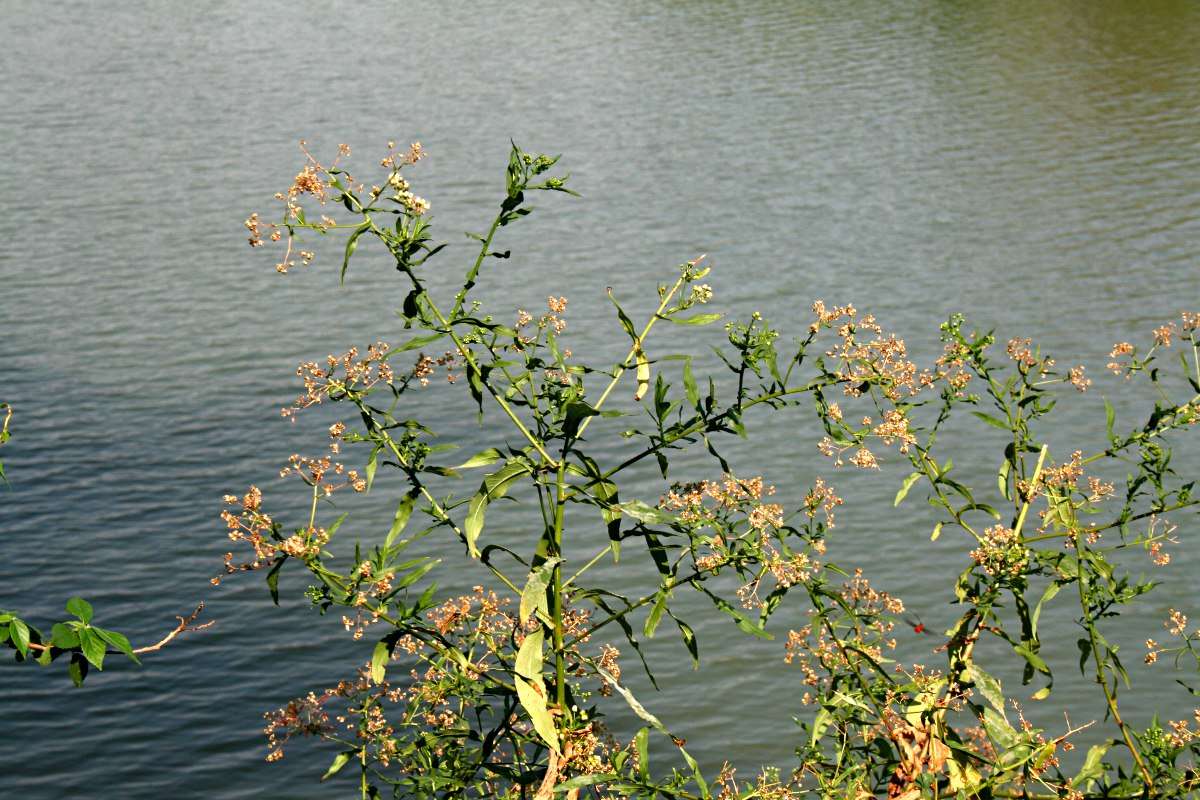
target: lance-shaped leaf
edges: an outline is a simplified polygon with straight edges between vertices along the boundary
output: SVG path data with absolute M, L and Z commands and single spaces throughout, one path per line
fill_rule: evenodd
M 512 484 L 523 475 L 531 474 L 531 469 L 527 463 L 515 460 L 509 462 L 501 469 L 485 478 L 478 492 L 470 499 L 467 515 L 464 521 L 464 533 L 471 556 L 475 558 L 479 557 L 477 542 L 482 532 L 487 505 L 493 500 L 506 494 Z
M 599 673 L 625 700 L 635 714 L 672 740 L 680 752 L 685 761 L 693 771 L 693 775 L 701 789 L 702 797 L 709 797 L 708 788 L 697 763 L 683 747 L 683 740 L 673 735 L 659 719 L 645 708 L 627 688 L 623 687 L 613 675 L 602 667 L 596 667 Z M 646 764 L 645 739 L 640 733 L 637 742 L 642 765 Z
M 560 559 L 556 557 L 549 559 L 531 571 L 520 598 L 519 615 L 521 623 L 527 622 L 531 615 L 538 611 L 541 617 L 548 617 L 549 612 L 547 602 L 547 589 L 552 579 L 554 567 L 559 563 Z
M 535 730 L 545 743 L 555 752 L 559 753 L 559 743 L 557 731 L 547 705 L 547 692 L 542 676 L 544 635 L 540 626 L 537 630 L 527 635 L 519 648 L 515 662 L 515 680 L 519 701 L 528 714 Z

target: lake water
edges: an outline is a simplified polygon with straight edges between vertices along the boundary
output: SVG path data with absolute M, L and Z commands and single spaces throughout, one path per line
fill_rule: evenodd
M 9 154 L 0 167 L 0 397 L 15 405 L 14 438 L 1 452 L 13 486 L 0 496 L 0 603 L 47 620 L 76 592 L 94 601 L 98 621 L 148 643 L 202 598 L 217 625 L 148 658 L 141 669 L 116 664 L 72 691 L 64 674 L 2 665 L 0 760 L 6 794 L 16 797 L 331 797 L 303 747 L 277 765 L 264 764 L 261 713 L 350 672 L 341 626 L 306 609 L 298 577 L 284 578 L 284 605 L 273 607 L 257 575 L 209 587 L 227 545 L 218 516 L 221 495 L 255 482 L 280 496 L 273 474 L 290 453 L 321 448 L 321 426 L 285 424 L 277 411 L 296 394 L 295 363 L 401 333 L 392 312 L 405 291 L 383 262 L 366 255 L 339 290 L 330 249 L 313 268 L 278 277 L 268 255 L 246 248 L 241 222 L 295 174 L 301 136 L 325 153 L 348 141 L 366 166 L 389 140 L 421 140 L 433 156 L 413 174 L 451 248 L 438 261 L 436 285 L 449 288 L 471 247 L 460 232 L 485 227 L 500 191 L 509 137 L 527 149 L 559 153 L 583 199 L 554 198 L 503 241 L 515 257 L 494 267 L 487 297 L 502 316 L 568 294 L 573 348 L 612 360 L 623 345 L 602 290 L 613 285 L 636 316 L 649 310 L 655 282 L 704 251 L 718 265 L 711 278 L 721 308 L 761 311 L 790 333 L 805 328 L 812 299 L 856 303 L 899 331 L 924 358 L 936 352 L 936 323 L 959 309 L 1003 338 L 1031 335 L 1064 360 L 1085 362 L 1097 384 L 1052 439 L 1064 449 L 1098 443 L 1099 396 L 1112 393 L 1126 422 L 1133 410 L 1102 366 L 1113 341 L 1146 339 L 1159 321 L 1200 306 L 1200 6 L 1190 2 L 594 2 L 429 4 L 363 3 L 0 3 L 7 43 L 0 55 L 0 138 Z M 782 663 L 782 641 L 747 644 L 727 621 L 707 615 L 697 628 L 705 668 L 694 674 L 676 641 L 655 639 L 649 656 L 667 690 L 657 697 L 636 677 L 631 682 L 711 770 L 727 756 L 748 773 L 763 763 L 791 764 L 800 682 Z M 831 475 L 848 497 L 834 551 L 841 564 L 858 564 L 937 628 L 955 617 L 940 579 L 965 562 L 963 541 L 931 542 L 919 501 L 893 513 L 889 500 L 904 472 L 892 455 L 883 481 Z M 795 494 L 829 467 L 815 454 L 813 431 L 794 414 L 750 448 L 734 448 L 735 465 Z M 1195 612 L 1195 557 L 1181 550 L 1160 576 L 1170 583 L 1113 633 L 1135 655 L 1171 606 Z M 1039 722 L 1060 729 L 1059 709 L 1097 709 L 1074 667 L 1070 612 L 1043 624 L 1061 678 Z M 1190 703 L 1162 669 L 1137 671 L 1127 707 L 1137 721 L 1159 708 L 1186 715 Z M 352 508 L 355 532 L 368 536 L 389 514 L 385 484 Z M 988 486 L 999 455 L 965 439 L 959 468 Z M 431 403 L 424 413 L 451 439 L 472 445 L 474 423 Z M 439 578 L 450 588 L 481 580 L 457 564 Z M 905 659 L 939 663 L 919 642 L 905 642 Z M 647 500 L 658 496 L 662 481 L 644 471 Z M 666 344 L 706 352 L 704 337 Z M 617 570 L 611 580 L 632 585 L 639 575 Z M 1196 445 L 1179 462 L 1196 472 Z

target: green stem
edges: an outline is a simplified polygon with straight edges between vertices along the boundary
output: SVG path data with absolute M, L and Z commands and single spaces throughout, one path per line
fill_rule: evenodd
M 1075 539 L 1078 557 L 1078 578 L 1077 582 L 1079 598 L 1084 625 L 1088 633 L 1090 646 L 1096 670 L 1096 681 L 1102 688 L 1108 708 L 1145 782 L 1148 791 L 1153 791 L 1153 780 L 1132 737 L 1127 725 L 1121 718 L 1114 693 L 1109 687 L 1104 671 L 1104 660 L 1100 652 L 1100 646 L 1095 621 L 1091 618 L 1087 596 L 1085 563 L 1087 562 L 1085 537 L 1076 532 Z
M 553 633 L 556 679 L 556 701 L 561 711 L 566 714 L 566 658 L 564 644 L 564 625 L 563 621 L 564 609 L 564 586 L 562 578 L 562 544 L 564 520 L 566 479 L 564 462 L 559 461 L 556 479 L 556 491 L 553 536 L 553 555 L 558 558 L 553 571 L 553 595 L 552 616 L 554 628 Z
M 656 321 L 660 318 L 675 293 L 685 283 L 685 279 L 682 275 L 664 296 L 658 307 L 645 326 L 622 363 L 617 367 L 610 382 L 601 395 L 599 399 L 592 407 L 598 412 L 608 397 L 615 388 L 621 377 L 631 364 L 631 360 L 635 358 L 638 351 L 642 349 L 642 345 Z M 581 437 L 593 417 L 586 417 L 580 425 L 575 438 Z

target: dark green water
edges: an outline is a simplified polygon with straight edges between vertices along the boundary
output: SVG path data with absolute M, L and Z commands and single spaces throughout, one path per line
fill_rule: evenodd
M 434 156 L 414 174 L 450 247 L 438 283 L 449 287 L 469 249 L 460 232 L 484 226 L 499 193 L 509 136 L 528 149 L 559 152 L 584 200 L 550 202 L 505 242 L 517 256 L 499 267 L 488 293 L 499 315 L 568 294 L 573 348 L 614 358 L 621 339 L 602 291 L 611 285 L 645 314 L 656 282 L 692 255 L 710 253 L 718 305 L 763 312 L 787 331 L 802 331 L 814 297 L 870 309 L 927 357 L 936 351 L 936 322 L 959 309 L 1006 337 L 1032 335 L 1065 360 L 1086 362 L 1097 384 L 1053 440 L 1066 449 L 1097 442 L 1098 396 L 1121 388 L 1100 376 L 1112 341 L 1145 338 L 1160 320 L 1200 306 L 1200 8 L 1193 3 L 1033 2 L 824 3 L 602 2 L 546 4 L 240 3 L 0 4 L 7 45 L 0 53 L 0 179 L 0 395 L 18 410 L 3 458 L 14 486 L 0 498 L 0 603 L 45 619 L 73 592 L 92 598 L 99 618 L 147 642 L 201 598 L 219 624 L 149 659 L 143 669 L 114 668 L 69 692 L 64 678 L 4 665 L 0 769 L 11 797 L 328 797 L 335 792 L 314 782 L 324 763 L 262 763 L 261 712 L 349 672 L 340 625 L 310 614 L 287 578 L 279 610 L 256 578 L 208 587 L 227 545 L 218 516 L 220 495 L 254 482 L 281 493 L 271 477 L 288 454 L 320 447 L 320 425 L 288 427 L 277 412 L 295 393 L 294 364 L 380 338 L 401 339 L 391 311 L 403 294 L 384 264 L 365 258 L 345 289 L 337 289 L 331 251 L 316 269 L 277 277 L 267 256 L 246 249 L 241 222 L 297 171 L 299 137 L 325 148 L 349 141 L 364 165 L 387 139 L 423 141 Z M 649 655 L 667 690 L 658 696 L 634 684 L 707 765 L 789 763 L 800 682 L 782 664 L 782 643 L 744 643 L 730 624 L 697 625 L 706 667 L 693 674 L 676 643 L 657 640 Z M 859 564 L 936 628 L 954 616 L 939 578 L 965 562 L 962 541 L 931 542 L 918 502 L 903 515 L 889 508 L 901 471 L 896 463 L 881 482 L 833 475 L 847 497 L 836 558 Z M 791 418 L 734 453 L 738 469 L 798 492 L 820 471 L 811 430 Z M 1163 577 L 1172 583 L 1114 634 L 1135 654 L 1171 606 L 1195 609 L 1195 557 L 1180 548 Z M 1039 722 L 1056 727 L 1064 704 L 1079 723 L 1097 708 L 1071 673 L 1074 632 L 1069 617 L 1043 623 L 1065 642 L 1054 703 Z M 1143 672 L 1129 702 L 1134 718 L 1192 708 L 1163 671 Z M 965 439 L 959 467 L 989 486 L 995 452 Z M 470 445 L 476 429 L 434 400 L 425 411 L 444 434 Z M 379 529 L 387 497 L 353 506 L 357 534 Z M 480 580 L 456 566 L 440 577 L 450 587 Z M 938 663 L 914 641 L 904 658 Z M 632 585 L 639 575 L 621 570 L 611 580 Z M 647 498 L 662 485 L 646 471 Z M 1179 463 L 1196 471 L 1196 448 Z

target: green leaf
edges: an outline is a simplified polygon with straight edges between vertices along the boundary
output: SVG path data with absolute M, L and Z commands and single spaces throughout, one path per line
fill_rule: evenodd
M 356 755 L 356 751 L 348 751 L 337 754 L 332 763 L 320 780 L 324 781 L 335 775 Z
M 812 724 L 812 731 L 810 739 L 810 746 L 815 747 L 828 728 L 834 720 L 833 714 L 823 706 L 818 712 Z
M 649 775 L 648 736 L 649 732 L 648 728 L 642 727 L 635 736 L 635 745 L 638 755 L 638 765 L 639 777 L 644 781 L 648 781 Z
M 68 674 L 76 688 L 81 686 L 87 674 L 89 667 L 87 660 L 79 652 L 73 652 L 68 667 Z
M 1002 715 L 1004 714 L 1004 699 L 999 681 L 984 671 L 976 663 L 970 663 L 967 668 L 966 673 L 968 678 L 992 707 Z
M 694 407 L 699 406 L 699 390 L 692 371 L 690 357 L 684 362 L 683 373 L 683 382 L 687 398 L 690 404 Z
M 646 619 L 643 629 L 644 635 L 648 638 L 652 638 L 660 621 L 670 594 L 669 589 L 664 587 L 659 590 L 654 603 Z
M 67 625 L 61 622 L 53 624 L 52 631 L 52 643 L 54 647 L 65 650 L 70 650 L 79 646 L 79 638 L 76 632 Z
M 985 708 L 983 718 L 984 728 L 1000 752 L 1002 760 L 1004 754 L 1011 751 L 1018 745 L 1020 738 L 1004 716 L 992 708 Z
M 98 669 L 102 669 L 102 666 L 106 652 L 106 643 L 93 629 L 85 627 L 79 631 L 81 647 L 83 654 L 90 663 Z
M 380 640 L 375 647 L 372 656 L 370 670 L 370 676 L 373 683 L 377 684 L 381 684 L 384 680 L 387 663 L 390 658 L 391 654 L 390 648 L 386 640 Z
M 93 614 L 93 610 L 91 604 L 79 597 L 71 597 L 66 604 L 66 611 L 74 615 L 86 624 L 91 621 Z
M 366 478 L 366 484 L 368 493 L 372 487 L 378 464 L 378 456 L 383 446 L 378 444 L 373 447 L 365 468 Z
M 279 591 L 278 587 L 280 572 L 284 562 L 290 557 L 286 555 L 281 555 L 266 575 L 266 582 L 274 604 L 279 606 Z
M 24 621 L 18 618 L 14 618 L 9 625 L 9 632 L 11 639 L 14 644 L 16 649 L 22 657 L 26 657 L 28 653 L 28 647 L 30 640 L 30 634 L 28 626 Z
M 392 525 L 385 539 L 384 550 L 390 550 L 396 538 L 402 533 L 411 517 L 415 500 L 419 493 L 419 489 L 413 488 L 406 493 L 398 504 Z
M 531 469 L 526 463 L 519 461 L 510 461 L 501 469 L 485 478 L 477 494 L 473 496 L 469 502 L 467 515 L 464 521 L 463 530 L 471 556 L 475 558 L 479 557 L 477 542 L 482 532 L 487 505 L 493 500 L 505 495 L 513 482 L 523 475 L 531 473 Z
M 897 508 L 904 499 L 914 484 L 922 477 L 922 473 L 918 472 L 914 472 L 905 478 L 900 488 L 895 495 L 893 506 Z
M 635 500 L 616 505 L 626 515 L 640 522 L 647 524 L 671 524 L 677 521 L 675 516 L 670 514 L 639 500 Z
M 1071 787 L 1079 787 L 1088 781 L 1102 778 L 1104 774 L 1102 759 L 1113 743 L 1107 742 L 1103 744 L 1094 745 L 1089 750 L 1085 762 L 1080 771 L 1071 781 Z
M 623 310 L 615 298 L 611 288 L 607 288 L 607 295 L 616 308 L 621 325 L 633 341 L 635 347 L 640 348 L 640 340 L 637 334 L 633 323 Z
M 370 221 L 368 220 L 357 227 L 350 235 L 346 243 L 344 257 L 339 278 L 340 283 L 344 284 L 344 280 L 350 259 L 357 247 L 357 241 L 360 236 L 370 228 Z
M 936 541 L 940 536 L 944 523 L 939 521 L 935 526 L 931 534 L 930 539 L 932 541 Z
M 774 639 L 774 635 L 760 627 L 752 620 L 724 599 L 714 594 L 702 586 L 697 587 L 709 597 L 717 608 L 732 618 L 740 629 L 757 637 L 770 640 Z
M 448 334 L 442 333 L 435 333 L 433 334 L 414 337 L 405 343 L 389 350 L 385 357 L 385 360 L 398 353 L 406 352 L 426 346 L 444 338 Z
M 1009 430 L 1009 425 L 1005 422 L 995 417 L 983 412 L 975 411 L 970 412 L 970 413 L 990 425 L 999 429 L 1007 431 Z
M 683 325 L 696 326 L 707 325 L 719 321 L 724 315 L 720 313 L 700 313 L 686 317 L 681 317 L 674 315 L 667 317 L 671 322 Z
M 676 623 L 679 629 L 684 644 L 690 654 L 694 670 L 699 669 L 700 662 L 698 650 L 698 643 L 693 629 L 685 622 L 679 619 L 672 614 L 672 618 Z
M 565 416 L 563 424 L 563 431 L 566 436 L 573 438 L 577 436 L 581 423 L 589 417 L 598 415 L 600 412 L 582 400 L 574 400 L 567 403 L 565 410 Z
M 541 626 L 533 632 L 527 634 L 518 651 L 515 662 L 515 682 L 520 703 L 528 714 L 535 730 L 545 743 L 555 752 L 559 752 L 559 741 L 553 718 L 548 709 L 546 687 L 542 677 L 544 635 Z
M 488 465 L 505 460 L 506 456 L 502 452 L 495 448 L 488 448 L 472 456 L 467 461 L 453 467 L 454 470 L 475 468 Z
M 553 571 L 556 565 L 560 562 L 560 558 L 555 557 L 547 560 L 531 571 L 521 595 L 519 607 L 519 618 L 522 623 L 526 623 L 535 612 L 540 612 L 542 617 L 548 617 L 549 613 L 546 593 L 553 576 Z
M 104 641 L 125 655 L 136 663 L 141 663 L 135 654 L 127 637 L 120 633 L 114 631 L 98 628 L 91 628 Z

